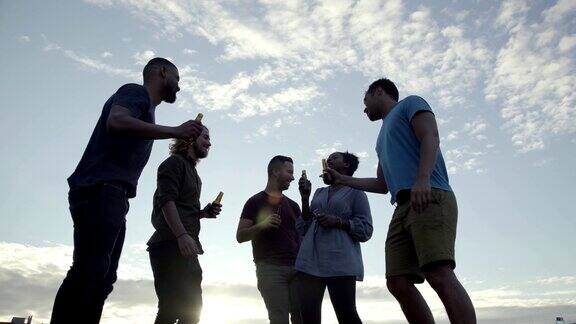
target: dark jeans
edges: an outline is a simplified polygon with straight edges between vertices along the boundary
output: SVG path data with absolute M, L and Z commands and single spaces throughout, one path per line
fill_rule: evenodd
M 52 324 L 67 323 L 76 323 L 80 317 L 83 324 L 99 323 L 104 303 L 107 297 L 113 291 L 113 284 L 117 278 L 116 272 L 124 241 L 126 228 L 125 219 L 129 206 L 125 190 L 121 185 L 107 183 L 70 190 L 69 195 L 70 210 L 74 226 L 74 248 L 72 265 L 59 289 L 55 299 L 51 320 Z
M 202 305 L 202 292 L 201 287 L 202 275 L 202 271 L 197 257 L 188 259 L 182 256 L 176 241 L 170 241 L 153 245 L 148 248 L 154 279 L 154 284 L 158 300 L 158 311 L 155 324 L 173 324 L 177 319 L 179 324 L 194 324 L 199 322 Z
M 301 306 L 302 317 L 304 324 L 321 324 L 321 307 L 326 287 L 328 287 L 329 295 L 339 323 L 346 324 L 360 324 L 362 323 L 357 312 L 355 302 L 356 280 L 355 276 L 325 277 L 317 277 L 302 272 L 298 272 L 298 289 Z

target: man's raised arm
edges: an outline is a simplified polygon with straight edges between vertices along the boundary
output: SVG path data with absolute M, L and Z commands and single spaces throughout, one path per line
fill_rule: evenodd
M 190 120 L 177 127 L 164 126 L 146 122 L 132 116 L 129 109 L 118 105 L 112 107 L 106 123 L 108 132 L 147 139 L 166 139 L 171 138 L 192 139 L 196 139 L 202 131 L 201 123 Z
M 327 167 L 326 171 L 328 172 L 333 184 L 341 184 L 353 188 L 367 192 L 378 193 L 384 194 L 388 193 L 388 188 L 385 180 L 383 174 L 380 163 L 379 162 L 377 172 L 377 178 L 358 178 L 341 174 L 336 171 Z

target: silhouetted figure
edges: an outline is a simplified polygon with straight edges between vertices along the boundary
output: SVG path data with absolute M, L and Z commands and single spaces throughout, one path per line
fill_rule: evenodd
M 291 158 L 283 156 L 274 156 L 268 164 L 268 180 L 265 190 L 260 192 L 253 196 L 245 203 L 237 229 L 237 239 L 239 243 L 251 240 L 254 260 L 256 265 L 257 285 L 266 306 L 271 324 L 289 324 L 289 316 L 293 324 L 298 324 L 302 323 L 298 300 L 294 264 L 301 240 L 295 226 L 295 221 L 301 214 L 298 204 L 289 198 L 283 195 L 283 191 L 288 189 L 290 184 L 294 180 L 293 173 L 293 162 Z
M 304 237 L 294 266 L 298 272 L 298 286 L 303 322 L 305 324 L 321 324 L 321 306 L 326 288 L 328 288 L 330 298 L 339 322 L 343 324 L 362 324 L 356 309 L 356 281 L 363 281 L 364 272 L 360 242 L 365 242 L 371 238 L 373 230 L 370 208 L 366 194 L 362 191 L 338 184 L 334 184 L 316 190 L 310 204 L 311 182 L 302 176 L 299 181 L 299 188 L 302 199 L 302 217 L 297 219 L 297 229 Z M 347 152 L 336 152 L 331 154 L 327 160 L 328 167 L 341 173 L 352 176 L 358 167 L 359 161 L 356 156 Z
M 155 108 L 163 101 L 170 103 L 175 102 L 178 90 L 179 74 L 175 65 L 163 58 L 154 58 L 148 62 L 143 71 L 144 85 L 132 84 L 123 85 L 105 102 L 102 112 L 82 157 L 74 173 L 68 178 L 70 211 L 74 225 L 74 244 L 73 263 L 56 296 L 52 316 L 51 323 L 74 323 L 80 317 L 83 323 L 99 323 L 105 300 L 112 290 L 117 277 L 116 273 L 125 235 L 125 217 L 129 208 L 128 199 L 135 197 L 138 179 L 149 158 L 152 148 L 153 140 L 173 138 L 196 139 L 202 130 L 201 125 L 194 121 L 188 121 L 177 127 L 155 125 Z
M 386 267 L 387 287 L 400 304 L 409 323 L 435 323 L 431 311 L 415 285 L 426 280 L 439 296 L 445 307 L 451 323 L 476 323 L 475 311 L 469 296 L 454 273 L 455 263 L 454 251 L 458 213 L 455 195 L 450 187 L 446 168 L 439 146 L 439 137 L 435 117 L 428 103 L 421 97 L 411 95 L 398 102 L 398 91 L 394 83 L 387 79 L 379 79 L 370 85 L 364 97 L 365 112 L 371 121 L 383 120 L 376 146 L 379 161 L 376 178 L 355 178 L 340 174 L 336 170 L 328 169 L 332 183 L 345 185 L 369 192 L 386 193 L 390 190 L 392 203 L 397 205 L 389 227 L 386 243 Z
M 177 319 L 179 324 L 194 324 L 199 322 L 202 305 L 202 293 L 201 288 L 202 272 L 197 255 L 204 253 L 199 240 L 201 218 L 214 218 L 221 212 L 221 205 L 209 203 L 204 209 L 201 208 L 200 199 L 202 182 L 197 172 L 196 166 L 200 159 L 206 158 L 211 145 L 208 128 L 204 128 L 199 137 L 193 142 L 177 139 L 170 147 L 170 156 L 158 167 L 157 186 L 153 201 L 152 224 L 156 230 L 148 242 L 150 259 L 154 277 L 154 284 L 158 300 L 158 311 L 155 324 L 173 324 Z

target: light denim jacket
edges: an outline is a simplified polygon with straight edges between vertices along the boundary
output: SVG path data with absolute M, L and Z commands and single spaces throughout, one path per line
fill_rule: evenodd
M 355 276 L 358 281 L 363 281 L 364 271 L 360 242 L 365 242 L 371 238 L 373 231 L 372 221 L 369 203 L 366 194 L 362 191 L 347 187 L 343 187 L 337 190 L 328 201 L 329 187 L 316 189 L 310 206 L 310 210 L 341 217 L 344 222 L 348 221 L 350 225 L 349 231 L 337 228 L 324 228 L 314 219 L 305 222 L 300 216 L 296 221 L 296 226 L 299 233 L 304 237 L 295 264 L 296 270 L 318 277 L 349 276 Z

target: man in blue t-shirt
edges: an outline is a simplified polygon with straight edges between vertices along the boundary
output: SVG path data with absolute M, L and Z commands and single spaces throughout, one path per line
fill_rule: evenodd
M 148 62 L 143 71 L 144 85 L 126 84 L 119 88 L 106 102 L 83 155 L 73 174 L 68 178 L 70 210 L 74 225 L 74 242 L 73 263 L 56 296 L 52 314 L 51 323 L 75 323 L 81 318 L 82 323 L 99 323 L 104 302 L 112 290 L 125 236 L 125 219 L 129 206 L 128 199 L 135 197 L 138 179 L 150 156 L 153 140 L 175 138 L 190 140 L 196 139 L 202 131 L 201 123 L 190 120 L 177 127 L 155 125 L 155 108 L 162 102 L 174 103 L 179 89 L 179 73 L 175 65 L 164 58 L 154 58 Z
M 386 267 L 387 287 L 400 304 L 409 323 L 435 323 L 431 311 L 415 285 L 426 280 L 437 293 L 445 307 L 451 323 L 476 323 L 475 310 L 467 293 L 454 273 L 455 263 L 454 250 L 457 220 L 457 206 L 455 197 L 449 182 L 445 164 L 439 145 L 439 137 L 435 116 L 427 102 L 419 96 L 409 96 L 400 101 L 397 88 L 389 79 L 378 79 L 370 85 L 364 97 L 365 113 L 371 121 L 382 120 L 382 125 L 377 141 L 376 150 L 379 160 L 376 178 L 356 178 L 340 174 L 334 170 L 327 169 L 329 181 L 365 191 L 385 194 L 391 192 L 391 204 L 397 205 L 389 227 L 386 242 Z

